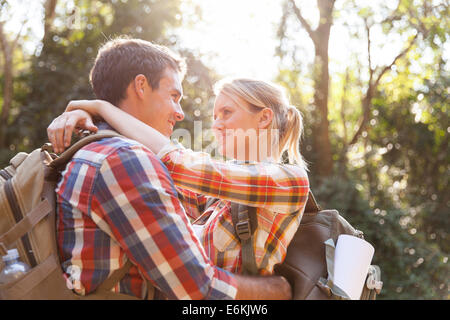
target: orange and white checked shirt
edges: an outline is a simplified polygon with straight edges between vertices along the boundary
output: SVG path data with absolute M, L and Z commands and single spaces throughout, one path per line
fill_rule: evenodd
M 307 173 L 303 168 L 293 165 L 279 164 L 267 162 L 253 162 L 221 161 L 212 159 L 209 154 L 186 149 L 178 143 L 171 143 L 164 147 L 158 155 L 167 167 L 181 196 L 181 200 L 187 214 L 193 221 L 203 214 L 201 227 L 197 226 L 197 234 L 207 254 L 215 265 L 234 273 L 241 273 L 242 261 L 242 253 L 240 241 L 234 230 L 231 215 L 231 206 L 230 201 L 250 206 L 257 207 L 257 219 L 258 225 L 254 235 L 254 249 L 256 261 L 260 274 L 272 274 L 274 265 L 283 261 L 286 255 L 287 248 L 299 226 L 305 207 L 308 195 L 309 185 Z M 205 209 L 207 200 L 212 197 L 221 199 Z

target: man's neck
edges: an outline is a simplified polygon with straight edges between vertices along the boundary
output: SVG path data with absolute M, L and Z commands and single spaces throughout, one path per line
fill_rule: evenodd
M 135 112 L 136 114 L 136 111 L 139 107 L 135 102 L 129 99 L 127 99 L 120 102 L 117 107 L 123 111 L 133 116 L 134 117 L 136 117 Z

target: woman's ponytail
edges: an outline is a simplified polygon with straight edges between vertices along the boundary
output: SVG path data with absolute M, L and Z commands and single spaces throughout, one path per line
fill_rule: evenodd
M 295 163 L 300 166 L 307 170 L 307 165 L 300 152 L 300 140 L 302 136 L 303 132 L 303 118 L 301 113 L 295 106 L 289 105 L 291 106 L 286 106 L 285 118 L 281 120 L 280 131 L 279 143 L 280 149 L 279 149 L 281 157 L 286 150 L 287 152 L 289 163 L 293 164 Z

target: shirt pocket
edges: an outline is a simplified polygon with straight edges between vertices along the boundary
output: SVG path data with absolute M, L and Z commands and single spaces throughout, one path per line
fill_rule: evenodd
M 215 223 L 213 234 L 213 242 L 214 246 L 219 252 L 223 252 L 236 249 L 238 246 L 239 241 L 235 234 L 234 229 L 229 210 L 224 208 L 225 209 L 218 217 Z
M 257 216 L 258 226 L 256 230 L 254 235 L 255 241 L 255 256 L 257 265 L 260 265 L 266 253 L 269 238 L 273 238 L 277 243 L 279 239 L 276 239 L 275 234 L 272 234 L 274 225 L 274 213 L 266 209 L 258 208 L 257 211 Z

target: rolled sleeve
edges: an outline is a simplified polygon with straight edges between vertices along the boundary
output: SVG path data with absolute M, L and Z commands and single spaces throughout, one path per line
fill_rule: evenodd
M 165 157 L 171 152 L 177 150 L 184 150 L 185 148 L 179 142 L 175 140 L 171 140 L 171 142 L 167 144 L 158 152 L 157 156 L 159 159 L 163 159 Z
M 265 162 L 238 163 L 228 162 L 212 159 L 209 154 L 202 152 L 195 152 L 172 143 L 160 153 L 162 162 L 166 165 L 174 182 L 177 186 L 199 194 L 239 203 L 250 206 L 262 208 L 280 213 L 292 213 L 302 209 L 305 205 L 309 189 L 309 181 L 305 169 L 298 166 Z

